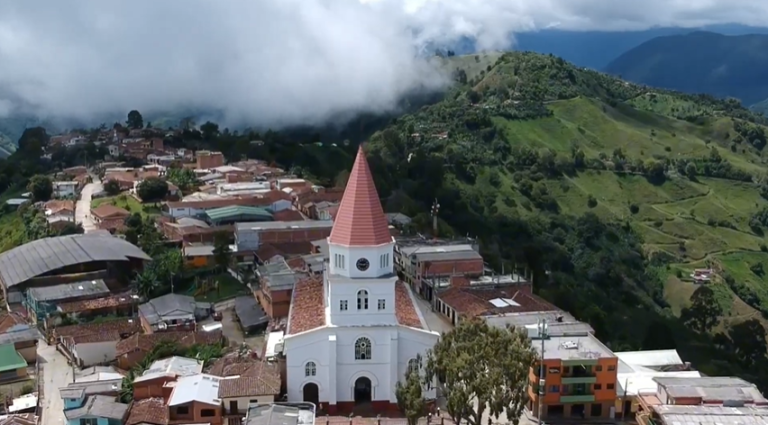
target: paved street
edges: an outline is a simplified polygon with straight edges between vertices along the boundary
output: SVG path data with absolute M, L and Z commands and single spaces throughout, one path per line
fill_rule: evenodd
M 436 312 L 432 311 L 429 302 L 419 297 L 418 295 L 414 294 L 414 298 L 416 301 L 419 308 L 423 315 L 428 327 L 432 330 L 440 333 L 449 332 L 453 327 L 446 319 L 442 317 Z
M 41 374 L 44 381 L 44 405 L 42 411 L 41 425 L 65 425 L 65 418 L 63 412 L 63 405 L 58 389 L 67 386 L 72 380 L 72 370 L 64 356 L 56 350 L 55 346 L 50 346 L 41 340 L 38 346 L 38 354 L 41 364 L 42 371 Z
M 80 200 L 77 201 L 75 217 L 77 223 L 81 223 L 86 233 L 92 232 L 97 229 L 95 224 L 92 219 L 90 214 L 92 197 L 93 193 L 97 193 L 103 190 L 103 185 L 95 174 L 93 177 L 93 182 L 86 185 L 83 189 L 80 196 Z

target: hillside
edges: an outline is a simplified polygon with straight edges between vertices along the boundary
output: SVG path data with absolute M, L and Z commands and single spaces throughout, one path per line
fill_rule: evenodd
M 492 66 L 458 87 L 441 102 L 400 118 L 372 138 L 367 149 L 387 209 L 413 215 L 416 223 L 428 223 L 431 201 L 436 198 L 440 204 L 441 232 L 479 236 L 487 258 L 498 266 L 528 265 L 542 283 L 537 285 L 541 294 L 591 323 L 614 349 L 677 348 L 706 373 L 743 373 L 748 361 L 733 353 L 753 343 L 738 335 L 745 326 L 768 324 L 768 279 L 757 264 L 768 266 L 768 239 L 763 230 L 768 221 L 768 191 L 761 183 L 765 173 L 766 119 L 743 108 L 738 102 L 648 88 L 574 66 L 556 57 L 517 52 L 505 54 Z M 689 277 L 692 269 L 710 266 L 719 273 L 707 289 L 721 306 L 714 324 L 701 328 L 693 317 L 700 305 L 692 305 L 691 295 L 697 288 Z M 768 387 L 768 377 L 750 377 Z
M 689 34 L 658 37 L 648 41 L 626 52 L 611 62 L 605 69 L 608 73 L 620 76 L 629 81 L 691 93 L 705 93 L 720 97 L 734 97 L 739 99 L 746 105 L 751 105 L 768 98 L 768 80 L 764 77 L 768 72 L 768 35 L 762 34 L 727 36 L 710 32 L 694 32 Z

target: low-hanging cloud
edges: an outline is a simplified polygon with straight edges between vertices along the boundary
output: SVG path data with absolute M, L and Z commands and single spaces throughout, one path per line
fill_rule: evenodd
M 27 0 L 0 2 L 0 113 L 25 112 L 44 116 L 87 120 L 100 115 L 123 115 L 132 108 L 147 114 L 194 109 L 220 111 L 230 123 L 280 125 L 318 123 L 338 114 L 354 111 L 381 111 L 394 108 L 402 96 L 416 89 L 440 87 L 446 80 L 417 53 L 428 46 L 449 45 L 462 37 L 472 37 L 482 49 L 507 48 L 513 33 L 551 27 L 566 29 L 641 29 L 653 26 L 695 26 L 729 22 L 758 25 L 768 22 L 768 2 L 753 0 L 649 0 L 640 3 L 606 0 L 170 0 L 139 2 L 92 0 Z

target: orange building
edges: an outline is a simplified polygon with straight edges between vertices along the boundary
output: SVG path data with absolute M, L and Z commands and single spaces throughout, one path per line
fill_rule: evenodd
M 197 168 L 200 169 L 209 169 L 219 167 L 224 165 L 224 158 L 222 152 L 213 152 L 205 150 L 201 150 L 196 152 Z
M 618 359 L 609 349 L 590 333 L 576 333 L 565 336 L 550 336 L 543 339 L 535 337 L 535 328 L 532 333 L 532 345 L 541 354 L 543 346 L 544 370 L 544 395 L 541 400 L 542 418 L 574 417 L 579 418 L 610 418 L 615 407 L 617 380 Z M 539 407 L 538 398 L 540 376 L 539 361 L 529 371 L 529 408 L 534 416 L 538 416 Z

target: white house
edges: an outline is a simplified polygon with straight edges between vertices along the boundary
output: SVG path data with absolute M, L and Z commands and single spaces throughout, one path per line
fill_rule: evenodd
M 93 334 L 83 335 L 65 338 L 63 342 L 72 357 L 80 367 L 86 367 L 109 363 L 115 360 L 116 356 L 116 348 L 117 342 L 121 339 L 119 333 L 115 332 L 104 332 L 97 334 Z
M 424 355 L 438 341 L 439 333 L 430 330 L 409 288 L 399 281 L 393 269 L 393 241 L 362 149 L 359 149 L 328 243 L 329 247 L 329 263 L 322 279 L 301 281 L 294 290 L 283 349 L 286 358 L 288 402 L 309 401 L 324 404 L 329 414 L 352 409 L 356 404 L 370 403 L 374 410 L 390 409 L 397 403 L 394 389 L 397 382 L 403 379 L 408 367 L 419 367 L 415 357 Z M 435 392 L 427 391 L 426 398 L 435 398 Z
M 75 197 L 77 192 L 77 188 L 79 184 L 77 181 L 54 181 L 53 184 L 53 197 L 60 198 Z

